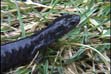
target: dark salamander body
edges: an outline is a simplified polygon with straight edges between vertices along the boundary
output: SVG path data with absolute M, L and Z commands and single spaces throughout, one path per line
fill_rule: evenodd
M 4 72 L 9 70 L 9 69 L 24 65 L 25 65 L 30 62 L 33 58 L 35 54 L 35 52 L 39 51 L 37 50 L 43 48 L 49 45 L 59 38 L 63 36 L 72 29 L 78 24 L 80 20 L 80 16 L 76 15 L 72 14 L 74 15 L 66 15 L 59 17 L 46 28 L 42 30 L 38 33 L 36 33 L 33 35 L 19 40 L 9 43 L 1 45 L 1 72 Z

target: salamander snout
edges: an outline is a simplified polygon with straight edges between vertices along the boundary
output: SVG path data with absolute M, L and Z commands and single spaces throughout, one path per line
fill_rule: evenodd
M 61 21 L 64 27 L 68 29 L 70 29 L 74 27 L 78 24 L 79 24 L 80 20 L 80 16 L 75 14 L 71 14 L 73 15 L 67 15 L 63 16 Z
M 67 17 L 65 24 L 66 27 L 68 28 L 72 28 L 76 26 L 78 23 L 79 25 L 80 20 L 80 16 L 75 14 L 72 15 L 68 16 L 70 17 Z
M 72 17 L 70 21 L 71 21 L 71 24 L 76 25 L 78 24 L 80 20 L 80 16 L 78 15 L 72 15 Z

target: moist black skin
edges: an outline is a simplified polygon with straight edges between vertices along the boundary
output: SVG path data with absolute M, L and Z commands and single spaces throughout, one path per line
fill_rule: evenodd
M 52 43 L 59 38 L 60 38 L 70 31 L 71 30 L 78 24 L 80 20 L 80 16 L 78 15 L 73 14 L 71 15 L 66 15 L 56 18 L 49 26 L 38 32 L 33 35 L 30 36 L 16 41 L 8 43 L 1 45 L 1 72 L 5 72 L 10 70 L 11 69 L 24 65 L 28 64 L 33 58 L 36 52 L 40 50 L 38 49 L 43 49 L 47 46 L 48 46 Z

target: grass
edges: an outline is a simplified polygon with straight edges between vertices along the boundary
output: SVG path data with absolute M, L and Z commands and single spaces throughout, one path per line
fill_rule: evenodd
M 45 7 L 41 7 L 37 5 L 32 4 L 28 5 L 22 2 L 18 3 L 20 4 L 14 3 L 9 1 L 11 0 L 5 0 L 1 2 L 1 43 L 6 43 L 12 41 L 31 35 L 36 31 L 40 30 L 47 26 L 44 24 L 48 23 L 48 24 L 56 18 L 55 16 L 60 16 L 60 13 L 76 14 L 80 15 L 81 19 L 79 26 L 78 26 L 71 31 L 63 37 L 59 39 L 49 47 L 48 46 L 47 51 L 45 54 L 45 58 L 42 62 L 38 63 L 34 63 L 30 65 L 28 65 L 28 68 L 23 67 L 19 67 L 14 70 L 10 70 L 11 74 L 28 74 L 32 73 L 45 74 L 110 74 L 110 47 L 110 2 L 106 0 L 79 0 L 38 0 L 41 4 L 45 5 Z M 44 54 L 42 53 L 40 52 L 40 54 Z
M 21 17 L 20 10 L 18 6 L 17 1 L 15 0 L 16 8 L 17 8 L 18 18 L 19 21 L 22 34 L 22 37 L 25 37 L 25 32 L 24 28 L 23 21 Z

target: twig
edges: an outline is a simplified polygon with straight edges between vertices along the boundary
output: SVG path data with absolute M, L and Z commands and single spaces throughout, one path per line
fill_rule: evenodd
M 39 53 L 39 51 L 38 51 L 30 63 L 27 67 L 27 69 L 33 64 L 37 57 Z
M 105 57 L 96 49 L 88 45 L 81 44 L 77 43 L 72 43 L 70 44 L 81 46 L 89 48 L 98 53 L 102 58 L 103 59 L 105 59 L 102 61 L 106 60 L 104 61 L 110 62 L 110 59 Z

